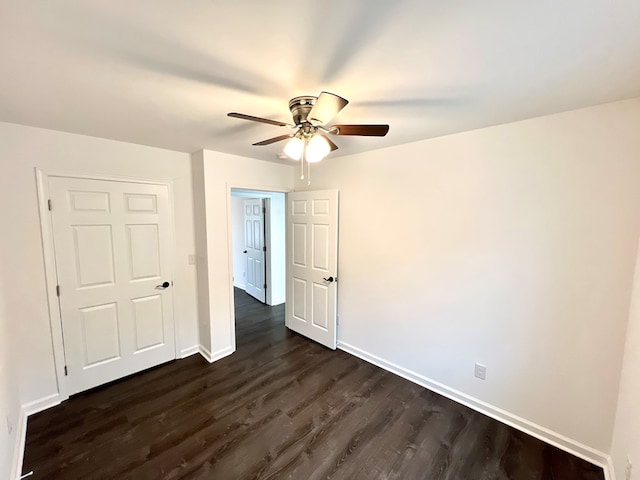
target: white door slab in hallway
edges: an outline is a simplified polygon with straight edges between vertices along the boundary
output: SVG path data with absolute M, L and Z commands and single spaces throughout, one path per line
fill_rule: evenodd
M 265 239 L 264 208 L 262 199 L 246 199 L 244 203 L 245 241 L 246 269 L 246 284 L 245 289 L 247 293 L 264 303 L 266 301 L 265 258 Z
M 337 264 L 338 242 L 338 190 L 333 190 L 320 191 L 296 192 L 287 194 L 287 284 L 286 323 L 289 328 L 335 350 L 337 343 Z
M 48 180 L 56 267 L 59 289 L 59 299 L 67 370 L 66 393 L 70 395 L 125 376 L 176 358 L 171 279 L 171 215 L 168 186 L 164 185 L 51 176 Z

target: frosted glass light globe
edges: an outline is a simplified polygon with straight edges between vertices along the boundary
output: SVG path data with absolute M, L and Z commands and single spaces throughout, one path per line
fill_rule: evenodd
M 320 161 L 330 153 L 331 149 L 330 145 L 324 137 L 320 135 L 314 135 L 308 142 L 306 149 L 306 161 L 310 163 L 314 163 Z
M 303 140 L 297 137 L 292 137 L 289 141 L 284 148 L 284 153 L 289 157 L 294 160 L 299 160 L 302 156 L 303 151 L 305 145 Z

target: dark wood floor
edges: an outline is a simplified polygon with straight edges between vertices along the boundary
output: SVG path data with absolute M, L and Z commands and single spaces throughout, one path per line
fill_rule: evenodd
M 337 479 L 604 480 L 601 469 L 341 351 L 331 351 L 284 329 L 284 307 L 266 307 L 240 291 L 236 291 L 237 331 L 237 353 L 210 365 L 198 354 L 76 396 L 61 405 L 29 418 L 24 473 L 34 469 L 33 479 L 115 479 L 119 480 L 192 479 Z

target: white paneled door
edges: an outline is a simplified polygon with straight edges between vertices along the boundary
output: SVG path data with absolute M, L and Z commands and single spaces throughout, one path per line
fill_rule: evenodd
M 265 249 L 265 239 L 264 208 L 262 199 L 245 199 L 244 205 L 245 241 L 246 273 L 246 284 L 245 288 L 246 292 L 263 303 L 266 301 Z
M 337 337 L 337 258 L 338 236 L 338 190 L 333 190 L 320 191 L 287 193 L 287 286 L 286 323 L 289 328 L 318 342 L 332 349 L 336 349 Z
M 86 179 L 53 176 L 48 179 L 57 274 L 67 372 L 66 393 L 70 395 L 151 367 L 175 358 L 174 326 L 171 287 L 171 237 L 169 193 L 166 185 Z

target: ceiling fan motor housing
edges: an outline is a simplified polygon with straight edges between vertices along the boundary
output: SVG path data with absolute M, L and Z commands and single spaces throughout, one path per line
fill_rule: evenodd
M 294 98 L 290 100 L 289 104 L 289 108 L 292 114 L 295 125 L 300 125 L 306 122 L 308 114 L 315 103 L 318 97 L 310 96 L 300 96 Z

